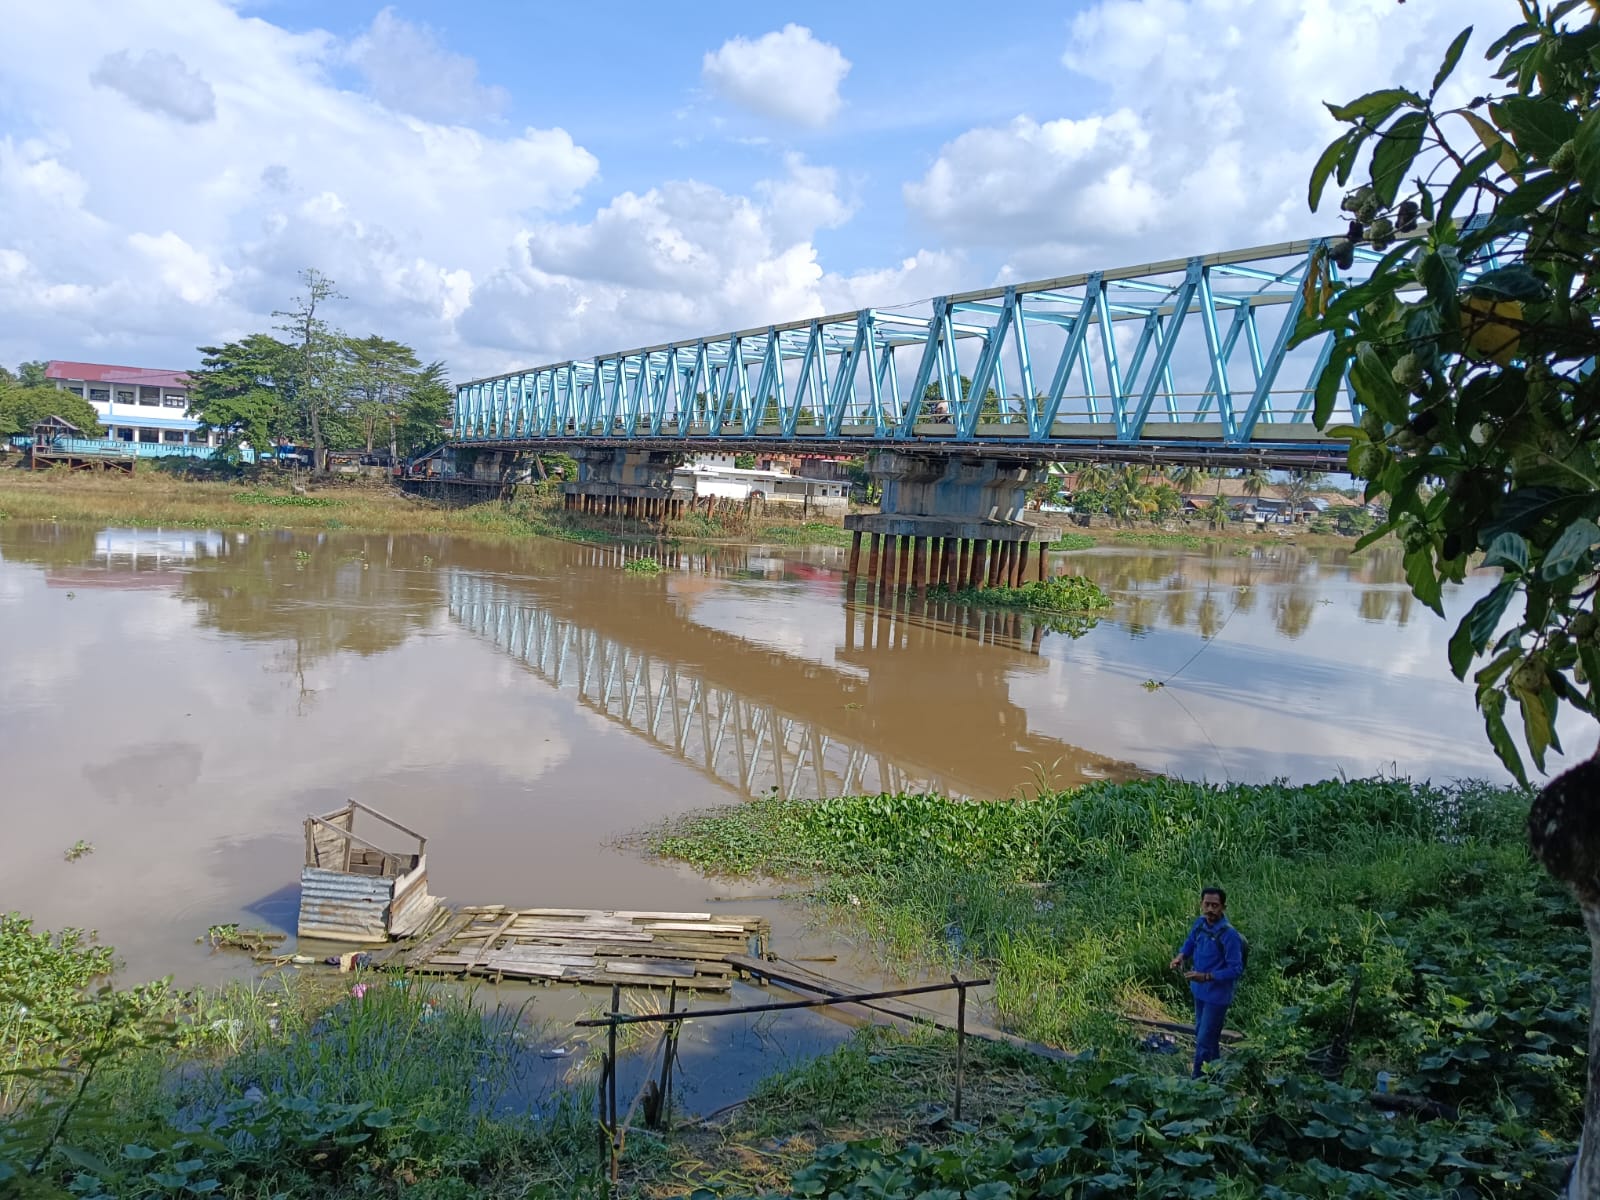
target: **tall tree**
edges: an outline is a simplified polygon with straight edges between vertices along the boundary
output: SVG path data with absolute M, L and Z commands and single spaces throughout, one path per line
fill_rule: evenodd
M 436 446 L 444 439 L 443 426 L 449 414 L 453 393 L 444 364 L 436 361 L 427 365 L 413 377 L 405 399 L 400 406 L 400 419 L 397 430 L 397 449 L 399 455 L 412 456 Z
M 422 368 L 414 350 L 405 344 L 372 334 L 363 339 L 350 339 L 347 344 L 355 416 L 365 442 L 366 453 L 372 454 L 378 435 L 385 436 L 392 460 L 398 458 L 398 426 L 402 418 L 401 410 Z
M 45 387 L 50 385 L 45 373 L 49 365 L 48 361 L 38 360 L 36 361 L 25 361 L 19 364 L 17 374 L 19 383 L 24 387 Z
M 1470 28 L 1453 40 L 1429 91 L 1387 87 L 1330 110 L 1351 128 L 1325 150 L 1310 179 L 1310 204 L 1316 208 L 1330 176 L 1344 186 L 1370 146 L 1366 182 L 1343 198 L 1351 226 L 1313 267 L 1297 339 L 1332 334 L 1331 356 L 1315 387 L 1315 417 L 1325 426 L 1347 371 L 1359 423 L 1332 431 L 1349 440 L 1349 468 L 1390 505 L 1380 530 L 1402 540 L 1407 581 L 1416 597 L 1442 616 L 1442 584 L 1461 580 L 1475 557 L 1502 570 L 1501 580 L 1463 617 L 1448 645 L 1449 664 L 1459 678 L 1486 656 L 1473 678 L 1489 741 L 1509 771 L 1526 781 L 1524 757 L 1506 726 L 1508 703 L 1518 707 L 1527 754 L 1542 772 L 1549 749 L 1560 750 L 1556 717 L 1562 708 L 1600 717 L 1600 622 L 1594 612 L 1600 554 L 1600 329 L 1600 4 L 1519 0 L 1523 19 L 1489 48 L 1499 86 L 1461 108 L 1443 104 L 1440 91 L 1466 48 Z M 1600 760 L 1592 757 L 1549 783 L 1531 806 L 1528 834 L 1535 855 L 1577 898 L 1592 945 L 1591 993 L 1600 998 Z M 1600 1197 L 1600 1023 L 1591 1017 L 1584 1131 L 1568 1195 Z M 1337 279 L 1362 242 L 1386 253 L 1365 281 Z
M 329 415 L 346 403 L 350 393 L 350 375 L 345 336 L 325 318 L 328 305 L 345 297 L 339 293 L 333 280 L 315 268 L 307 268 L 298 273 L 305 291 L 293 301 L 293 308 L 272 313 L 280 322 L 275 328 L 287 334 L 296 352 L 293 398 L 312 438 L 314 470 L 321 471 L 326 469 L 326 446 L 325 427 Z
M 1309 500 L 1323 484 L 1325 477 L 1319 472 L 1296 470 L 1291 472 L 1282 486 L 1283 496 L 1292 514 L 1303 509 Z
M 1241 486 L 1244 494 L 1253 498 L 1259 498 L 1268 482 L 1266 472 L 1259 469 L 1241 469 L 1237 475 L 1242 481 Z
M 237 342 L 197 348 L 202 356 L 201 368 L 191 372 L 190 415 L 199 419 L 203 429 L 220 433 L 224 450 L 231 451 L 246 443 L 259 455 L 268 452 L 274 441 L 290 427 L 293 386 L 297 363 L 294 349 L 269 335 L 255 333 Z

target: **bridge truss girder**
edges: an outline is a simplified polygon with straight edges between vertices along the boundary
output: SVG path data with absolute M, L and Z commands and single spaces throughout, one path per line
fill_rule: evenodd
M 941 296 L 923 304 L 852 312 L 564 362 L 462 384 L 456 397 L 456 435 L 461 445 L 641 442 L 677 448 L 736 442 L 814 449 L 902 444 L 966 449 L 993 444 L 1044 457 L 1050 449 L 1090 448 L 1111 459 L 1131 450 L 1301 452 L 1342 457 L 1343 444 L 1326 440 L 1310 423 L 1315 384 L 1328 355 L 1328 343 L 1289 349 L 1290 336 L 1304 307 L 1317 239 Z M 1352 271 L 1365 271 L 1381 256 L 1362 246 Z M 1335 412 L 1344 420 L 1358 418 L 1344 389 Z

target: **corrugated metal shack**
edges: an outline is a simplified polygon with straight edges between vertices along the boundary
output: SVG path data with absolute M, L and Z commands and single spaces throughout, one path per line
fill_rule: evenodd
M 375 810 L 352 800 L 339 811 L 321 816 L 309 815 L 305 822 L 306 859 L 302 873 L 298 936 L 348 942 L 381 942 L 415 933 L 431 916 L 439 901 L 427 893 L 425 838 Z M 384 849 L 354 831 L 358 811 L 416 842 L 415 852 Z

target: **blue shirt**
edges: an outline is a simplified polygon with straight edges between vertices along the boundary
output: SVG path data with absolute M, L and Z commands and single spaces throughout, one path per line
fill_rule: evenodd
M 1197 919 L 1178 954 L 1191 960 L 1191 970 L 1211 974 L 1211 980 L 1190 980 L 1191 991 L 1195 999 L 1210 1004 L 1231 1004 L 1237 982 L 1243 972 L 1243 954 L 1240 936 L 1223 915 L 1214 925 L 1209 925 L 1203 916 Z

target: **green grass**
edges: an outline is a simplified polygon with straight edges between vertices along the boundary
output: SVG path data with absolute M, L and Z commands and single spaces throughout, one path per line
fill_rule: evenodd
M 1018 587 L 964 588 L 954 589 L 940 585 L 929 589 L 930 598 L 950 600 L 957 603 L 982 607 L 1020 609 L 1047 614 L 1060 618 L 1075 618 L 1111 607 L 1111 600 L 1098 584 L 1084 576 L 1060 575 L 1044 580 L 1031 581 Z
M 236 986 L 123 1011 L 123 1038 L 110 1045 L 83 1045 L 58 1080 L 36 1089 L 0 1130 L 0 1194 L 19 1184 L 39 1195 L 70 1194 L 87 1197 L 274 1196 L 289 1200 L 370 1196 L 481 1197 L 560 1196 L 593 1193 L 592 1082 L 576 1082 L 536 1113 L 508 1112 L 527 1030 L 518 1011 L 482 1012 L 469 994 L 389 976 L 290 977 L 283 985 Z M 91 1004 L 104 1015 L 113 1001 L 101 996 Z
M 642 557 L 630 560 L 624 564 L 623 570 L 627 573 L 641 575 L 659 575 L 664 569 L 660 562 L 653 557 Z
M 994 976 L 993 1015 L 1023 1036 L 1070 1047 L 1102 1045 L 1107 1012 L 1185 1017 L 1188 990 L 1166 966 L 1193 917 L 1200 887 L 1218 882 L 1230 892 L 1230 913 L 1252 942 L 1250 969 L 1229 1020 L 1260 1037 L 1297 1039 L 1305 1052 L 1331 1042 L 1344 1023 L 1353 973 L 1365 980 L 1353 1035 L 1361 1055 L 1467 1103 L 1491 1094 L 1565 1132 L 1574 1128 L 1581 1086 L 1587 948 L 1571 904 L 1530 869 L 1524 847 L 1525 795 L 1479 786 L 1444 788 L 1393 780 L 1332 781 L 1313 785 L 1214 786 L 1155 779 L 989 803 L 962 803 L 935 796 L 875 796 L 813 802 L 766 799 L 681 820 L 647 835 L 653 850 L 709 872 L 809 880 L 826 911 L 876 940 L 892 959 L 908 967 L 981 970 Z M 1461 1017 L 1490 1002 L 1502 1016 L 1491 1028 L 1475 1030 Z M 1474 1041 L 1458 1060 L 1450 1047 Z

